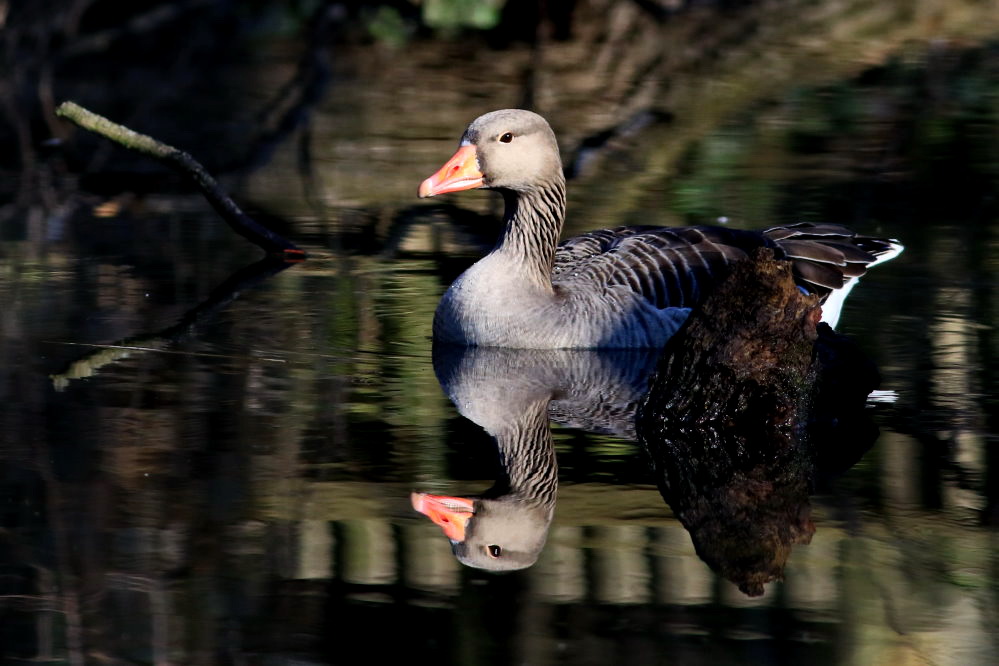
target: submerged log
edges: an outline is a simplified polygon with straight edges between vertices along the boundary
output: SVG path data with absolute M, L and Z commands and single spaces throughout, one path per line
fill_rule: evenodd
M 729 278 L 693 313 L 682 329 L 667 343 L 636 422 L 639 438 L 650 456 L 661 494 L 688 530 L 700 557 L 749 596 L 762 594 L 766 583 L 780 578 L 793 544 L 808 543 L 814 530 L 808 497 L 815 478 L 815 461 L 821 457 L 817 447 L 833 432 L 842 437 L 842 426 L 861 426 L 866 420 L 843 415 L 863 410 L 866 395 L 877 386 L 877 371 L 841 337 L 819 322 L 821 313 L 817 297 L 803 294 L 794 283 L 789 262 L 775 260 L 770 250 L 760 248 L 751 260 L 737 264 Z M 864 449 L 878 432 L 867 427 L 864 438 L 850 437 L 850 443 Z M 819 406 L 828 400 L 831 411 Z

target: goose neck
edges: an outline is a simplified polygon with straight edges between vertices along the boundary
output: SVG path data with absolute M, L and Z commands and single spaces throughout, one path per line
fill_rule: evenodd
M 565 192 L 564 179 L 560 178 L 544 187 L 521 191 L 505 191 L 505 230 L 495 250 L 521 266 L 521 270 L 532 279 L 550 290 L 552 269 L 556 247 L 563 225 L 565 213 Z

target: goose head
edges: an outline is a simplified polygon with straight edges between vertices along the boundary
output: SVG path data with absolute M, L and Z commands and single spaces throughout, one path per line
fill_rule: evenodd
M 562 169 L 556 138 L 547 121 L 536 113 L 519 109 L 503 109 L 484 114 L 473 121 L 464 132 L 457 152 L 433 175 L 422 182 L 417 193 L 423 198 L 445 193 L 480 188 L 525 192 L 540 189 L 563 180 Z

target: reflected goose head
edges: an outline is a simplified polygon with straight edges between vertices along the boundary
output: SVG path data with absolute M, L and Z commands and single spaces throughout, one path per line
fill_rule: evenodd
M 423 198 L 445 193 L 480 188 L 525 192 L 541 188 L 552 182 L 562 179 L 562 168 L 556 139 L 547 121 L 536 113 L 519 109 L 504 109 L 485 114 L 474 120 L 464 132 L 458 150 L 439 170 L 420 185 L 418 195 Z
M 537 502 L 515 500 L 509 497 L 504 499 L 466 498 L 413 493 L 410 498 L 414 509 L 425 515 L 441 528 L 450 541 L 454 555 L 461 563 L 471 567 L 492 571 L 511 571 L 525 568 L 535 564 L 545 544 L 554 509 Z

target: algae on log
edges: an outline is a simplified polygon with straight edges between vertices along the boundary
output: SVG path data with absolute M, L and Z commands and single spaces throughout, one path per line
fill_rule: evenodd
M 819 322 L 821 311 L 816 296 L 802 294 L 792 279 L 790 262 L 775 260 L 771 250 L 760 248 L 750 260 L 737 263 L 729 277 L 692 314 L 684 326 L 666 345 L 637 419 L 637 435 L 649 454 L 661 494 L 690 533 L 699 556 L 748 595 L 762 595 L 766 583 L 780 578 L 793 544 L 808 543 L 814 530 L 808 497 L 816 475 L 816 461 L 825 459 L 820 449 L 837 446 L 844 436 L 856 451 L 867 450 L 877 432 L 862 415 L 866 395 L 878 385 L 877 371 L 850 343 Z

